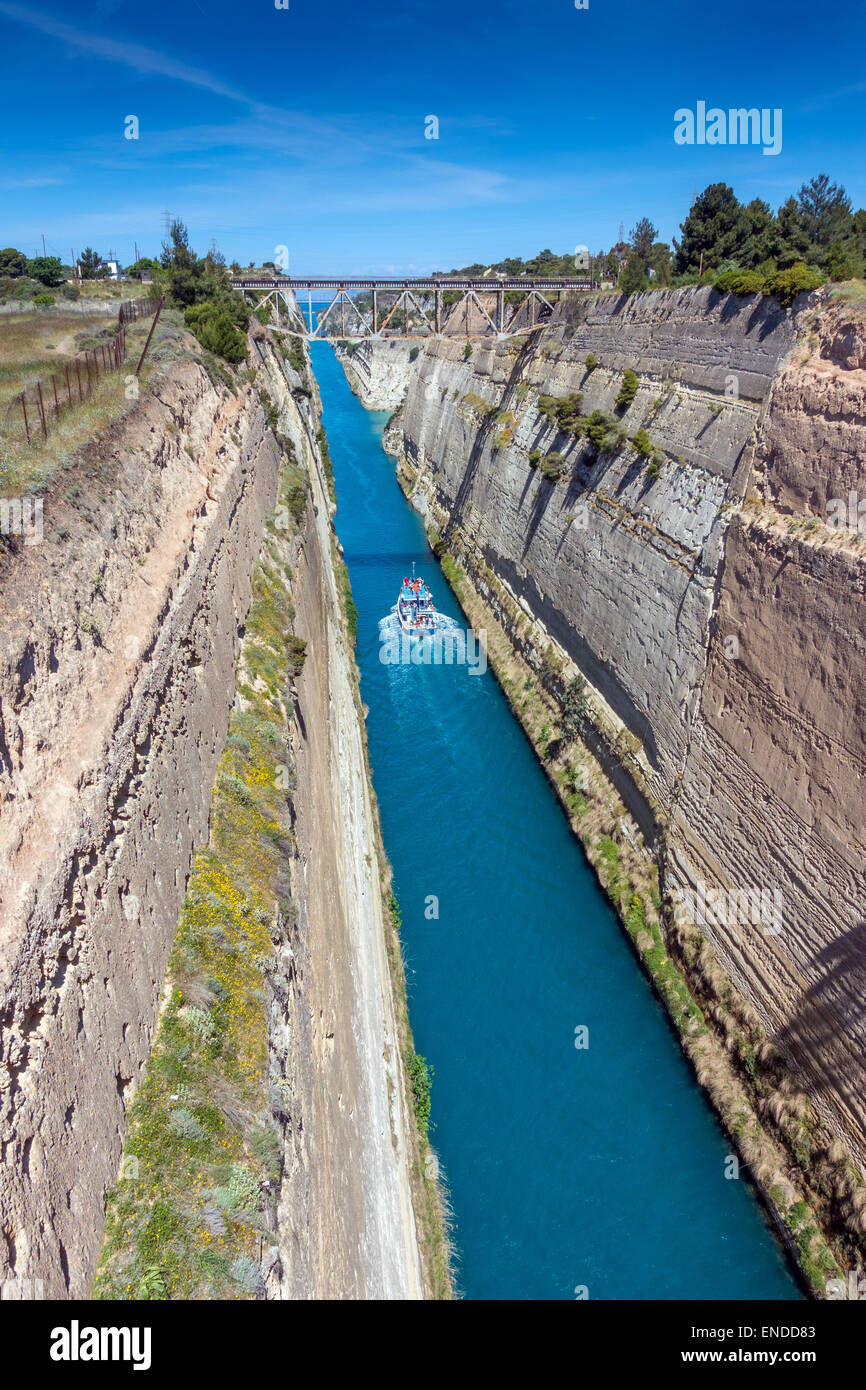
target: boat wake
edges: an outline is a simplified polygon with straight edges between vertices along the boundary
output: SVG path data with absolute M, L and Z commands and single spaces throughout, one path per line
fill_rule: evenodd
M 441 613 L 437 613 L 437 627 L 433 634 L 422 632 L 408 632 L 403 628 L 395 605 L 391 612 L 379 621 L 380 661 L 387 665 L 468 665 L 474 675 L 486 669 L 486 648 L 472 629 L 468 630 L 453 618 Z

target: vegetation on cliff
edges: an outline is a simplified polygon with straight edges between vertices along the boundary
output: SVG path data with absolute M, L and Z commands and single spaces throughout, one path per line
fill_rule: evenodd
M 239 670 L 239 693 L 213 792 L 210 842 L 196 854 L 168 972 L 167 999 L 155 1042 L 132 1108 L 120 1179 L 109 1196 L 105 1243 L 93 1295 L 102 1299 L 253 1298 L 261 1286 L 260 1250 L 268 1231 L 274 1231 L 274 1210 L 280 1176 L 285 1102 L 269 1079 L 268 1017 L 276 950 L 296 920 L 290 888 L 292 770 L 287 745 L 286 707 L 290 683 L 303 665 L 304 643 L 290 631 L 294 613 L 280 520 L 290 512 L 289 496 L 301 473 L 292 463 L 282 473 L 278 510 L 268 518 L 266 548 L 256 569 Z

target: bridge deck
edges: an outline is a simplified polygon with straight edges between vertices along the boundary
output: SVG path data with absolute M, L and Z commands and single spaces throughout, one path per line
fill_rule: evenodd
M 231 279 L 232 287 L 240 290 L 309 289 L 356 290 L 414 290 L 467 291 L 493 293 L 502 290 L 507 292 L 537 290 L 591 290 L 593 286 L 588 278 L 560 279 L 547 278 L 506 280 L 476 279 L 453 279 L 445 280 L 429 278 L 403 279 L 318 277 L 306 279 L 284 277 L 262 278 L 246 278 L 238 276 Z
M 474 339 L 489 337 L 512 337 L 538 328 L 554 311 L 554 300 L 564 293 L 592 291 L 592 282 L 585 278 L 491 280 L 471 278 L 442 280 L 430 277 L 412 279 L 300 277 L 232 277 L 232 288 L 258 299 L 260 309 L 270 304 L 270 311 L 281 325 L 281 304 L 292 329 L 311 339 L 379 338 L 385 333 L 406 338 L 440 337 Z M 331 291 L 331 302 L 314 323 L 312 291 Z M 362 310 L 352 295 L 360 291 L 369 291 L 370 305 Z M 306 291 L 306 322 L 297 296 L 300 290 Z M 378 301 L 380 292 L 390 296 L 394 303 Z M 515 291 L 520 298 L 508 300 Z

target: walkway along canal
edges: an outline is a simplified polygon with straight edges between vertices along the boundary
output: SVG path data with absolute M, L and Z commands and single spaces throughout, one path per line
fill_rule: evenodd
M 459 1291 L 473 1299 L 799 1298 L 798 1288 L 746 1182 L 724 1177 L 729 1144 L 709 1109 L 616 920 L 492 674 L 461 665 L 383 664 L 380 655 L 401 580 L 414 562 L 440 609 L 462 624 L 462 617 L 379 442 L 387 416 L 368 412 L 353 395 L 329 345 L 311 347 L 336 478 L 339 532 L 359 613 L 358 654 L 376 793 L 402 915 L 410 1012 L 416 1047 L 434 1067 L 431 1139 L 443 1169 L 452 1205 Z M 576 1028 L 588 1028 L 589 1047 L 575 1047 Z

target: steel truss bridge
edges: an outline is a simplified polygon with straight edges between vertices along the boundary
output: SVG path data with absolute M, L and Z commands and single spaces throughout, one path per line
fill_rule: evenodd
M 287 329 L 311 340 L 376 339 L 388 334 L 408 339 L 444 338 L 465 340 L 493 337 L 504 338 L 533 331 L 553 314 L 554 301 L 569 293 L 593 290 L 590 278 L 513 280 L 453 279 L 274 278 L 232 278 L 232 287 L 260 306 L 269 305 L 280 327 L 285 316 Z M 333 292 L 327 307 L 313 322 L 313 290 Z M 362 311 L 351 296 L 363 291 L 370 297 L 370 308 Z M 306 291 L 307 318 L 299 303 L 299 293 Z M 520 302 L 507 302 L 506 295 L 521 294 Z M 387 296 L 384 305 L 379 303 L 379 294 Z

